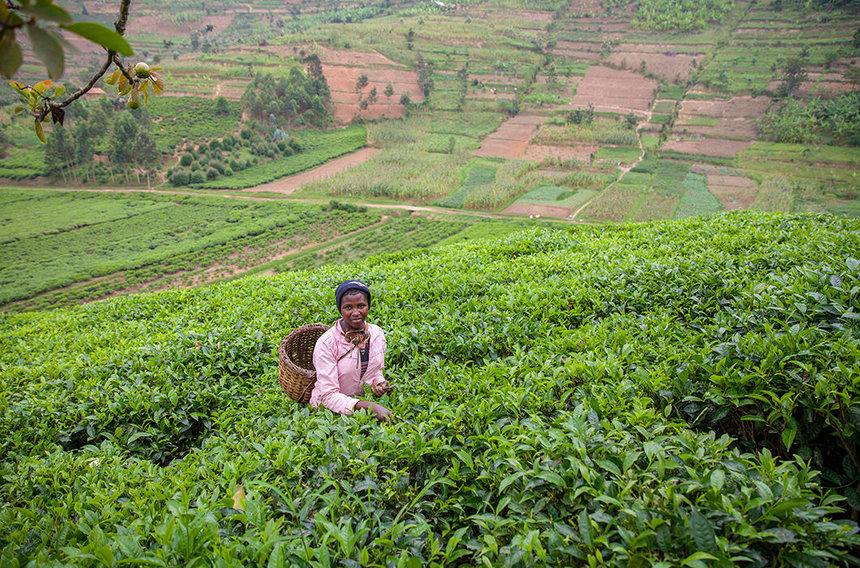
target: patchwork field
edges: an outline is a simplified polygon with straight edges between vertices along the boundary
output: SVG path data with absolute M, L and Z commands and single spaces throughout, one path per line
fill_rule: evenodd
M 160 159 L 148 176 L 140 166 L 119 167 L 111 163 L 113 141 L 106 134 L 93 146 L 91 163 L 75 158 L 51 167 L 23 119 L 0 116 L 0 127 L 8 133 L 0 174 L 13 183 L 39 183 L 44 175 L 71 185 L 140 187 L 147 181 L 155 186 L 234 189 L 306 200 L 439 207 L 508 215 L 542 215 L 591 223 L 672 219 L 689 214 L 748 208 L 854 214 L 859 182 L 849 174 L 855 165 L 857 131 L 852 95 L 857 91 L 856 12 L 850 5 L 824 12 L 789 1 L 778 7 L 739 0 L 716 10 L 706 26 L 692 22 L 695 10 L 668 20 L 660 7 L 593 1 L 536 4 L 513 1 L 467 4 L 331 6 L 316 2 L 252 3 L 245 7 L 217 1 L 200 8 L 181 0 L 157 30 L 148 30 L 168 4 L 161 0 L 146 0 L 134 13 L 128 36 L 141 46 L 141 55 L 165 67 L 166 97 L 178 103 L 151 105 Z M 296 68 L 307 72 L 308 56 L 317 56 L 330 93 L 325 128 L 368 122 L 367 150 L 357 138 L 333 152 L 300 152 L 302 133 L 287 127 L 312 123 L 314 118 L 292 117 L 289 125 L 258 104 L 251 119 L 249 86 L 262 73 L 284 82 Z M 582 200 L 575 203 L 543 203 L 528 196 L 547 187 L 558 187 Z M 784 65 L 796 57 L 804 68 L 786 99 Z M 791 127 L 790 116 L 817 116 L 820 126 Z M 110 8 L 101 1 L 83 4 L 97 18 L 106 18 Z M 211 116 L 217 98 L 226 97 L 230 113 Z M 213 107 L 192 107 L 181 94 L 212 101 Z M 213 149 L 229 134 L 239 140 L 230 151 Z M 296 140 L 292 150 L 278 147 L 274 139 L 285 135 Z M 23 72 L 32 74 L 35 60 L 28 52 Z M 676 178 L 671 162 L 684 165 L 685 175 Z M 251 126 L 258 132 L 244 140 L 240 135 Z M 844 147 L 846 156 L 820 149 Z

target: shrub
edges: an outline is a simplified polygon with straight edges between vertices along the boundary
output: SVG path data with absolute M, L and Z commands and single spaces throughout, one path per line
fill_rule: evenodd
M 175 186 L 183 186 L 188 184 L 192 180 L 188 172 L 180 170 L 173 173 L 169 178 L 170 183 Z

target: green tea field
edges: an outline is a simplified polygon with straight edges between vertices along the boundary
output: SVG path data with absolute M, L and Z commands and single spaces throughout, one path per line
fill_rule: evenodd
M 91 301 L 118 294 L 149 292 L 171 287 L 189 287 L 240 276 L 311 268 L 325 264 L 340 263 L 421 247 L 428 247 L 443 241 L 467 239 L 474 224 L 487 227 L 480 236 L 499 236 L 537 224 L 526 220 L 423 214 L 400 209 L 371 209 L 333 201 L 320 205 L 280 199 L 230 199 L 211 195 L 28 190 L 24 189 L 0 189 L 0 245 L 0 306 L 8 310 L 43 309 Z
M 132 567 L 467 568 L 848 568 L 860 565 L 860 2 L 846 0 L 369 0 L 362 2 L 229 0 L 0 0 L 0 115 L 0 568 Z M 368 319 L 386 332 L 385 376 L 395 388 L 376 399 L 396 416 L 384 426 L 365 410 L 346 416 L 292 401 L 279 385 L 278 347 L 290 331 L 307 323 L 335 323 L 334 288 L 355 277 L 374 290 Z
M 122 297 L 66 309 L 0 316 L 0 457 L 0 560 L 3 566 L 659 566 L 856 566 L 858 465 L 860 236 L 859 222 L 826 216 L 741 213 L 603 228 L 541 229 L 348 264 L 180 290 Z M 289 401 L 277 383 L 277 345 L 288 331 L 307 322 L 334 322 L 333 287 L 348 276 L 365 279 L 375 291 L 371 319 L 387 331 L 387 377 L 398 387 L 382 399 L 399 420 L 385 428 L 363 413 L 348 418 Z

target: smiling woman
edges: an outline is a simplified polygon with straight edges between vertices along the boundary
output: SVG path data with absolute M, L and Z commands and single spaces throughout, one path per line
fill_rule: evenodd
M 357 280 L 347 280 L 339 285 L 335 292 L 336 304 L 342 316 L 335 324 L 319 338 L 314 348 L 313 361 L 318 378 L 311 395 L 310 404 L 315 407 L 322 405 L 334 412 L 342 414 L 351 414 L 356 410 L 367 410 L 374 415 L 379 422 L 388 423 L 393 417 L 391 411 L 382 405 L 356 398 L 364 392 L 363 384 L 368 382 L 374 395 L 379 396 L 387 393 L 393 388 L 383 376 L 384 360 L 386 348 L 385 338 L 381 328 L 366 321 L 371 302 L 371 291 L 365 284 Z

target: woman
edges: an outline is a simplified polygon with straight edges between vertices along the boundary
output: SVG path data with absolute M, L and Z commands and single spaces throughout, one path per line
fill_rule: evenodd
M 379 422 L 387 423 L 394 418 L 392 412 L 382 405 L 356 398 L 364 393 L 363 384 L 368 382 L 374 395 L 379 396 L 390 391 L 394 387 L 388 384 L 383 375 L 386 342 L 381 328 L 366 321 L 371 302 L 371 291 L 365 284 L 357 280 L 349 280 L 340 284 L 335 291 L 336 304 L 342 316 L 335 324 L 317 340 L 313 354 L 313 360 L 317 378 L 310 400 L 312 406 L 317 407 L 321 404 L 333 412 L 350 415 L 357 410 L 369 410 Z

